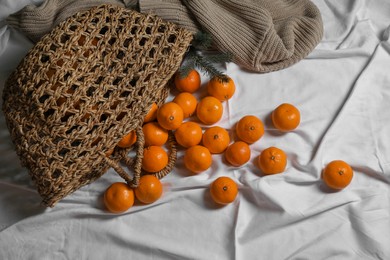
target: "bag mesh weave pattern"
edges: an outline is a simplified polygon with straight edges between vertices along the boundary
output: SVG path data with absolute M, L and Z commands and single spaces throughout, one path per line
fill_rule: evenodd
M 141 127 L 144 117 L 153 103 L 162 104 L 166 99 L 169 89 L 167 83 L 177 69 L 192 39 L 192 34 L 185 30 L 151 15 L 141 14 L 135 11 L 110 5 L 102 5 L 87 11 L 78 13 L 64 21 L 38 42 L 29 52 L 6 82 L 3 94 L 3 109 L 13 142 L 23 165 L 27 167 L 46 206 L 54 206 L 59 200 L 81 187 L 93 181 L 124 159 L 131 162 L 125 158 L 130 149 L 115 150 L 110 159 L 104 154 L 113 149 L 122 137 L 133 130 L 142 135 Z M 142 156 L 141 152 L 143 136 L 139 137 L 137 156 Z M 138 181 L 122 175 L 135 187 Z

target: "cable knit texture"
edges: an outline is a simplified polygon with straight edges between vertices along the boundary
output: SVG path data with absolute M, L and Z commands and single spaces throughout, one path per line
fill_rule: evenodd
M 89 10 L 91 8 L 103 4 L 112 4 L 124 7 L 124 3 L 120 0 L 45 0 L 40 6 L 28 5 L 18 12 L 11 15 L 6 19 L 7 23 L 13 27 L 21 31 L 30 39 L 34 42 L 39 41 L 44 35 L 48 33 L 57 25 L 62 21 L 71 16 L 77 12 Z
M 317 7 L 310 0 L 207 0 L 139 0 L 140 11 L 146 13 L 151 12 L 187 28 L 191 31 L 204 30 L 211 34 L 218 49 L 232 54 L 235 62 L 249 70 L 260 72 L 269 72 L 287 67 L 306 57 L 322 39 L 323 27 L 321 15 Z M 195 20 L 199 26 L 193 27 L 194 23 L 188 26 L 190 20 Z

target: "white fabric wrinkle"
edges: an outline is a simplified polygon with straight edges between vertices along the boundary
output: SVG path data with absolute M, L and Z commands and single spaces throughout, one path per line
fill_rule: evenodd
M 362 14 L 360 19 L 362 19 L 366 18 L 371 20 L 373 24 L 373 28 L 379 40 L 386 40 L 385 34 L 386 28 L 389 24 L 388 17 L 389 12 L 390 14 L 390 2 L 386 1 L 368 0 L 366 0 L 366 6 L 365 10 Z
M 379 40 L 374 33 L 371 22 L 370 20 L 360 20 L 355 23 L 351 29 L 349 33 L 345 38 L 339 45 L 336 49 L 346 49 L 350 48 L 357 49 L 368 49 L 368 50 L 372 49 L 372 46 L 376 46 L 378 44 Z M 364 35 L 364 37 L 361 36 Z M 371 48 L 368 47 L 370 46 Z
M 10 33 L 9 31 L 5 25 L 0 23 L 0 55 L 4 55 L 3 54 L 7 45 L 9 41 L 9 37 Z
M 367 127 L 370 132 L 369 135 L 374 143 L 376 150 L 373 152 L 380 161 L 381 167 L 384 168 L 389 159 L 387 159 L 390 154 L 390 149 L 387 149 L 383 142 L 378 140 L 380 136 L 383 141 L 383 137 L 388 135 L 388 131 L 390 130 L 385 123 L 390 119 L 390 116 L 382 112 L 390 109 L 387 99 L 390 98 L 390 90 L 387 86 L 390 82 L 390 78 L 386 72 L 386 68 L 390 63 L 390 57 L 383 47 L 381 43 L 376 50 L 366 70 L 358 80 L 356 84 L 360 85 L 358 91 L 360 92 L 357 94 L 364 106 L 364 115 L 363 119 L 369 123 L 364 125 Z M 372 107 L 373 101 L 377 104 Z
M 268 177 L 261 177 L 246 184 L 250 187 L 252 192 L 250 193 L 255 199 L 256 204 L 260 206 L 269 210 L 281 212 L 289 211 L 288 210 L 282 201 L 276 196 L 275 192 L 279 192 L 277 190 L 278 187 L 274 185 L 279 183 L 282 179 L 277 177 L 278 181 L 273 178 L 272 179 L 273 175 Z
M 324 240 L 326 240 L 329 235 L 338 230 L 344 225 L 346 225 L 346 223 L 340 223 L 339 225 L 331 228 L 319 234 L 315 237 L 310 240 L 306 243 L 302 245 L 287 256 L 283 259 L 303 259 L 301 254 L 305 254 L 305 251 L 310 248 L 316 246 L 316 244 Z M 342 254 L 345 254 L 341 252 L 337 252 L 334 256 L 341 257 Z M 330 254 L 328 257 L 332 257 Z
M 389 216 L 389 212 L 384 208 L 372 209 L 364 210 L 357 204 L 355 205 L 351 205 L 351 209 L 346 213 L 349 218 L 349 221 L 354 232 L 356 233 L 354 237 L 359 245 L 360 251 L 364 252 L 367 257 L 372 256 L 378 256 L 378 259 L 384 259 L 386 255 L 390 252 L 388 249 L 382 248 L 378 248 L 378 244 L 380 244 L 376 235 L 372 230 L 376 229 L 375 225 L 377 221 L 387 221 L 390 225 Z M 377 195 L 382 198 L 377 198 L 377 196 L 372 196 L 368 198 L 370 201 L 375 198 L 378 199 L 387 199 L 381 195 Z M 375 219 L 370 219 L 369 213 L 376 213 L 371 215 L 375 216 Z M 386 237 L 390 240 L 390 235 Z M 365 203 L 364 199 L 361 203 Z
M 14 70 L 22 59 L 27 53 L 28 51 L 33 45 L 26 37 L 19 32 L 12 28 L 10 28 L 9 33 L 9 38 L 8 42 L 12 42 L 12 44 L 7 44 L 3 52 L 2 59 L 0 59 L 0 72 L 6 73 L 8 75 Z
M 329 49 L 335 49 L 343 40 L 348 34 L 351 30 L 356 20 L 356 15 L 360 9 L 364 6 L 364 0 L 349 0 L 341 2 L 336 0 L 329 0 L 325 1 L 317 0 L 312 1 L 318 6 L 321 11 L 324 23 L 324 35 L 322 40 L 319 46 L 323 46 Z
M 333 140 L 337 140 L 337 139 L 341 140 L 343 139 L 339 136 L 340 134 L 340 129 L 339 122 L 343 123 L 345 119 L 345 114 L 344 110 L 349 110 L 349 103 L 354 102 L 354 94 L 356 90 L 356 81 L 355 83 L 349 91 L 345 100 L 342 104 L 342 107 L 339 108 L 337 114 L 335 115 L 333 119 L 328 126 L 321 139 L 321 143 L 318 147 L 317 152 L 322 149 L 327 149 L 328 147 L 333 145 L 333 143 L 329 141 L 329 139 Z M 363 71 L 359 77 L 364 73 L 364 69 Z M 347 129 L 351 130 L 351 127 Z M 341 129 L 345 129 L 347 128 L 343 128 Z

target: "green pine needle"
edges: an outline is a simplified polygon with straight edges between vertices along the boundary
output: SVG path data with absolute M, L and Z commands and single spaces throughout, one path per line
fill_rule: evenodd
M 134 0 L 130 0 L 129 2 L 128 0 L 126 4 L 126 0 L 125 2 L 124 0 L 126 8 L 138 11 L 140 10 L 139 6 L 139 2 Z
M 229 53 L 218 53 L 216 54 L 211 54 L 205 55 L 205 57 L 209 62 L 214 63 L 224 63 L 231 62 L 232 60 L 232 55 Z
M 222 77 L 224 74 L 216 68 L 214 67 L 213 63 L 212 63 L 204 57 L 199 55 L 196 55 L 194 58 L 194 62 L 195 66 L 199 68 L 204 72 L 210 76 L 211 78 L 216 77 Z
M 201 50 L 205 50 L 209 49 L 212 45 L 212 38 L 210 34 L 204 32 L 198 31 L 194 36 L 192 43 L 192 46 L 197 49 Z
M 224 63 L 232 61 L 232 55 L 228 53 L 217 53 L 207 54 L 203 51 L 208 51 L 212 45 L 212 39 L 210 35 L 206 33 L 202 32 L 195 33 L 195 35 L 190 48 L 187 53 L 184 61 L 179 69 L 179 74 L 181 78 L 187 77 L 191 70 L 197 68 L 199 69 L 211 77 L 211 78 L 216 77 L 225 82 L 228 78 L 225 74 L 216 68 L 215 65 L 216 64 Z M 199 53 L 203 52 L 203 56 Z

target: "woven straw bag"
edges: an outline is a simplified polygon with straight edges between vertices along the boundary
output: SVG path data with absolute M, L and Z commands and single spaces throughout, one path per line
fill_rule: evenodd
M 141 173 L 141 164 L 144 142 L 142 130 L 143 119 L 153 103 L 162 104 L 167 97 L 169 91 L 168 82 L 179 66 L 192 38 L 192 34 L 185 30 L 151 15 L 145 15 L 134 11 L 111 5 L 102 5 L 83 12 L 77 13 L 60 24 L 34 46 L 7 80 L 3 94 L 3 109 L 8 127 L 17 152 L 23 165 L 27 167 L 44 204 L 52 207 L 60 200 L 82 186 L 91 183 L 112 167 L 133 187 L 137 186 Z M 136 130 L 137 136 L 136 150 L 134 159 L 129 157 L 130 148 L 124 150 L 115 146 L 131 130 Z M 176 158 L 176 154 L 172 133 L 170 133 L 170 164 L 160 172 L 154 174 L 160 178 L 169 173 Z M 134 171 L 126 171 L 121 167 L 122 161 Z M 105 154 L 115 148 L 114 153 L 109 156 Z

